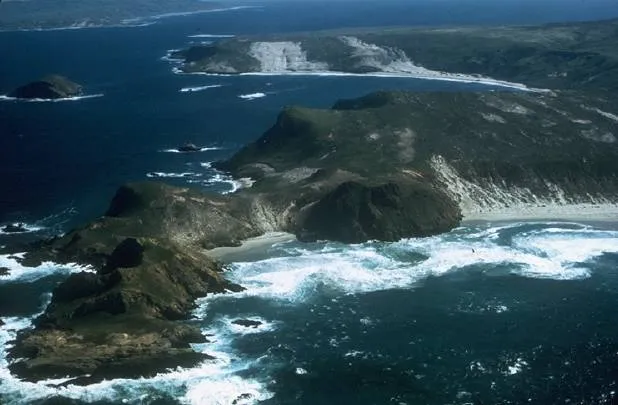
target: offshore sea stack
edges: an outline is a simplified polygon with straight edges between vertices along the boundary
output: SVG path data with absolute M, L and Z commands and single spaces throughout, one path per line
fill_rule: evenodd
M 69 80 L 65 77 L 58 75 L 48 75 L 41 79 L 27 84 L 16 89 L 8 95 L 11 97 L 23 99 L 58 99 L 74 97 L 82 95 L 82 86 Z

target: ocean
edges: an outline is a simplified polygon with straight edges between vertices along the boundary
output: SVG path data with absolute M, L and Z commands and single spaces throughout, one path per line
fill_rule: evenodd
M 17 331 L 26 328 L 44 307 L 54 286 L 78 267 L 60 267 L 50 263 L 28 270 L 7 256 L 0 256 L 0 267 L 10 267 L 11 274 L 0 278 L 0 379 L 0 404 L 251 404 L 603 404 L 616 404 L 618 369 L 618 327 L 614 319 L 618 301 L 618 227 L 617 223 L 508 222 L 467 224 L 447 234 L 430 238 L 355 245 L 286 242 L 276 245 L 247 261 L 231 263 L 228 277 L 248 288 L 245 292 L 199 299 L 194 316 L 214 342 L 194 347 L 217 358 L 194 369 L 176 369 L 152 378 L 107 381 L 89 386 L 54 386 L 58 380 L 31 384 L 18 381 L 7 372 L 6 349 Z M 195 42 L 211 40 L 208 35 L 241 35 L 365 26 L 476 24 L 525 24 L 618 17 L 618 5 L 613 1 L 498 2 L 445 0 L 438 2 L 256 2 L 249 8 L 160 19 L 155 24 L 129 28 L 102 28 L 0 33 L 0 95 L 48 73 L 60 73 L 84 85 L 89 98 L 59 102 L 19 102 L 0 99 L 0 224 L 24 221 L 33 232 L 15 235 L 0 234 L 0 247 L 61 233 L 102 215 L 118 186 L 129 181 L 157 180 L 219 192 L 233 192 L 238 186 L 229 176 L 211 169 L 211 162 L 228 157 L 269 128 L 283 106 L 295 104 L 328 108 L 338 99 L 356 97 L 375 90 L 402 89 L 421 91 L 489 91 L 492 86 L 403 78 L 357 77 L 238 76 L 174 75 L 167 53 Z M 204 149 L 194 154 L 173 153 L 173 149 L 189 140 Z M 262 321 L 258 328 L 241 328 L 230 322 L 238 318 Z

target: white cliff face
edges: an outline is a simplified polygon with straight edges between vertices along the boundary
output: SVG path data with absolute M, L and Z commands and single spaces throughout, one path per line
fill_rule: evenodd
M 384 47 L 364 42 L 355 37 L 341 36 L 340 40 L 352 50 L 350 62 L 357 68 L 369 67 L 375 72 L 360 74 L 367 76 L 402 77 L 410 77 L 424 79 L 486 84 L 531 91 L 540 91 L 536 89 L 531 89 L 522 84 L 503 81 L 481 76 L 437 71 L 428 69 L 413 63 L 403 51 L 395 48 Z M 349 71 L 333 71 L 326 62 L 308 60 L 307 53 L 302 49 L 302 42 L 282 41 L 274 42 L 253 42 L 250 47 L 248 55 L 257 60 L 260 66 L 256 71 L 242 73 L 249 74 L 275 75 L 286 74 L 315 75 L 360 75 Z
M 357 61 L 357 67 L 368 67 L 376 69 L 383 72 L 398 73 L 407 73 L 416 75 L 421 74 L 427 75 L 434 74 L 442 74 L 439 72 L 430 70 L 414 64 L 403 51 L 393 48 L 381 47 L 377 45 L 364 42 L 355 37 L 343 36 L 339 39 L 354 50 L 352 55 Z
M 474 82 L 497 85 L 524 90 L 533 90 L 522 84 L 503 81 L 476 75 L 469 75 L 458 73 L 443 72 L 429 69 L 415 64 L 402 50 L 388 47 L 381 47 L 375 44 L 365 42 L 355 37 L 347 36 L 342 36 L 338 38 L 345 44 L 353 49 L 352 56 L 356 61 L 356 68 L 366 67 L 374 69 L 378 72 L 386 75 L 415 77 L 416 78 L 464 82 Z
M 321 72 L 329 70 L 328 64 L 320 62 L 312 62 L 307 60 L 307 55 L 303 50 L 300 43 L 290 42 L 256 42 L 251 44 L 250 55 L 261 63 L 261 72 L 269 73 L 302 72 Z
M 441 156 L 436 155 L 431 158 L 430 164 L 436 176 L 445 187 L 446 191 L 454 200 L 458 201 L 465 220 L 494 220 L 537 218 L 575 218 L 583 212 L 591 212 L 591 219 L 615 218 L 618 213 L 618 205 L 606 198 L 596 195 L 581 196 L 576 201 L 568 197 L 566 192 L 557 185 L 548 181 L 544 181 L 545 189 L 544 196 L 536 195 L 528 188 L 508 185 L 502 181 L 485 179 L 482 185 L 465 179 Z

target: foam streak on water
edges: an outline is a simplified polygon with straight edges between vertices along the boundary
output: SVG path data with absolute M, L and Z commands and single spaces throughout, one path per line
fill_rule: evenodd
M 28 102 L 38 102 L 36 103 L 45 102 L 57 102 L 78 101 L 103 97 L 105 94 L 91 94 L 93 95 L 76 96 L 72 97 L 68 97 L 53 99 L 45 99 L 37 98 L 29 99 L 17 98 L 4 95 L 0 95 L 0 101 L 5 101 Z
M 260 98 L 266 97 L 266 94 L 262 92 L 257 92 L 255 93 L 245 94 L 237 96 L 241 99 L 246 100 L 252 100 Z
M 185 87 L 180 89 L 181 94 L 182 93 L 188 93 L 197 92 L 213 88 L 218 88 L 224 86 L 221 84 L 216 84 L 212 85 L 208 85 L 191 87 Z
M 157 395 L 163 393 L 179 399 L 183 404 L 198 405 L 227 405 L 233 403 L 240 405 L 254 404 L 272 397 L 272 393 L 267 390 L 264 383 L 250 378 L 241 378 L 237 373 L 248 368 L 252 362 L 238 358 L 231 347 L 231 342 L 235 336 L 246 333 L 262 333 L 274 330 L 274 324 L 260 318 L 251 318 L 264 323 L 257 328 L 245 328 L 232 324 L 230 319 L 222 318 L 214 322 L 205 332 L 216 337 L 208 345 L 195 345 L 194 349 L 216 357 L 192 369 L 177 368 L 150 378 L 109 380 L 86 386 L 70 385 L 71 378 L 40 381 L 36 384 L 20 381 L 9 373 L 6 349 L 10 347 L 7 343 L 14 339 L 18 332 L 32 327 L 32 321 L 39 313 L 27 318 L 6 318 L 2 320 L 6 323 L 0 329 L 0 346 L 3 350 L 0 354 L 0 390 L 0 396 L 6 405 L 21 404 L 54 396 L 60 396 L 89 402 L 107 400 L 131 404 L 149 403 Z M 56 385 L 64 382 L 70 383 L 62 388 Z
M 205 147 L 199 147 L 199 151 L 193 151 L 189 152 L 181 151 L 180 150 L 176 148 L 172 148 L 161 150 L 161 152 L 170 153 L 189 153 L 204 152 L 217 150 L 221 150 L 223 148 L 219 147 L 209 147 L 203 146 Z
M 0 275 L 0 283 L 15 282 L 32 282 L 54 274 L 67 274 L 82 272 L 94 272 L 93 268 L 89 266 L 81 265 L 75 263 L 59 264 L 47 261 L 42 263 L 36 267 L 27 267 L 22 265 L 19 260 L 23 258 L 23 254 L 18 254 L 0 255 L 0 268 L 9 268 L 8 274 L 4 275 Z

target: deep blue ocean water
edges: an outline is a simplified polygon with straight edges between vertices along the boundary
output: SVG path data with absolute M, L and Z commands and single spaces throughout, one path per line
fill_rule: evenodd
M 195 350 L 204 350 L 220 360 L 193 370 L 178 370 L 147 380 L 105 382 L 91 387 L 59 389 L 17 382 L 6 373 L 5 359 L 0 357 L 0 404 L 36 403 L 48 396 L 97 403 L 149 403 L 242 404 L 263 400 L 269 404 L 614 404 L 618 369 L 618 327 L 614 319 L 618 302 L 618 233 L 615 226 L 547 223 L 512 223 L 469 226 L 439 237 L 388 244 L 343 245 L 290 243 L 273 247 L 260 260 L 233 264 L 230 277 L 249 287 L 246 293 L 202 299 L 194 316 L 217 341 Z M 59 233 L 102 214 L 119 184 L 149 179 L 156 172 L 165 181 L 224 192 L 233 187 L 223 174 L 212 171 L 206 163 L 227 157 L 272 126 L 282 106 L 293 104 L 327 108 L 340 98 L 356 97 L 378 89 L 488 91 L 488 86 L 412 79 L 357 77 L 227 77 L 174 75 L 171 63 L 162 59 L 168 50 L 188 45 L 193 34 L 251 34 L 337 28 L 345 26 L 532 23 L 616 17 L 618 12 L 616 1 L 489 2 L 440 1 L 436 2 L 273 2 L 251 9 L 166 19 L 148 27 L 0 33 L 0 94 L 53 71 L 86 85 L 86 93 L 103 97 L 56 103 L 24 103 L 0 100 L 0 224 L 17 220 L 43 228 L 41 234 Z M 6 257 L 0 257 L 0 266 L 10 266 L 13 275 L 0 279 L 0 316 L 8 325 L 0 329 L 0 344 L 4 345 L 45 304 L 46 294 L 73 269 L 53 266 L 28 271 Z M 212 149 L 194 154 L 166 153 L 187 140 Z M 265 323 L 255 331 L 236 328 L 229 321 L 238 317 L 259 319 Z M 182 93 L 181 88 L 222 84 L 200 92 Z M 246 101 L 238 96 L 263 92 L 264 97 Z M 0 235 L 0 246 L 17 239 Z

